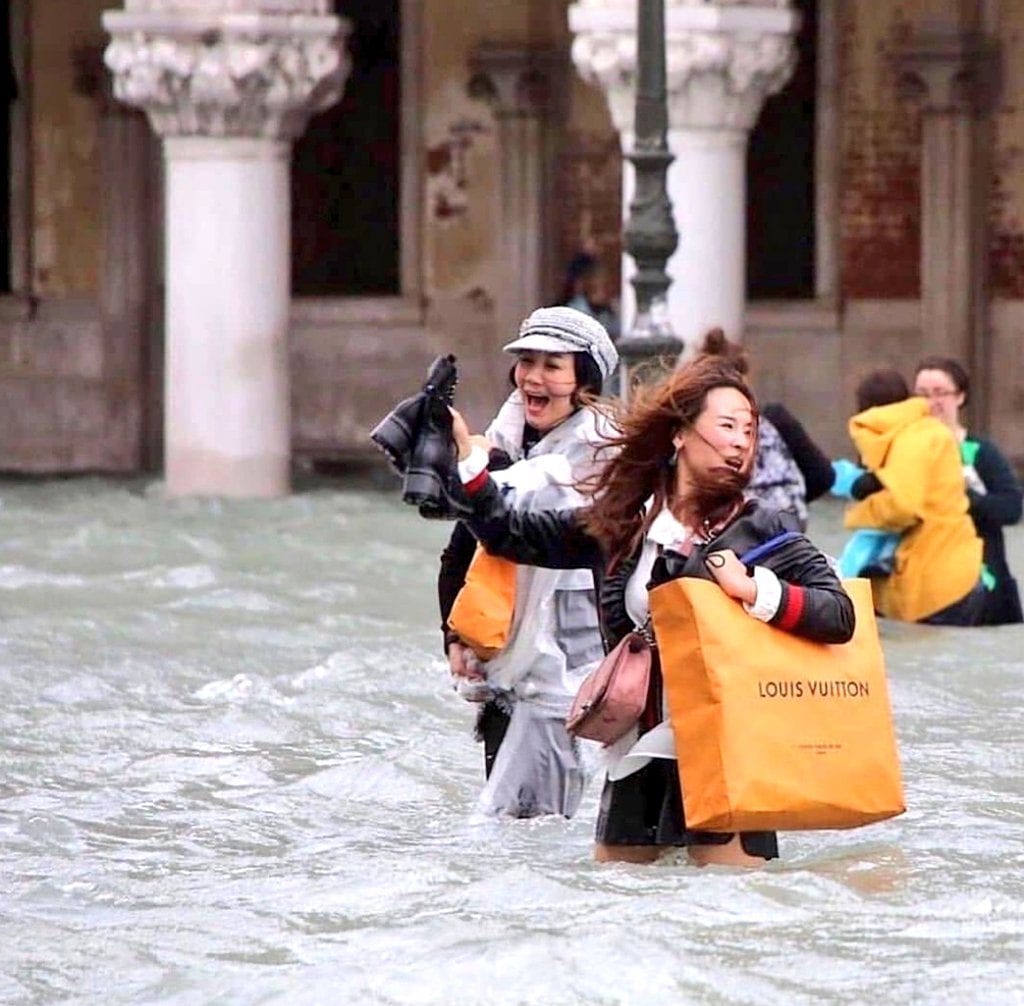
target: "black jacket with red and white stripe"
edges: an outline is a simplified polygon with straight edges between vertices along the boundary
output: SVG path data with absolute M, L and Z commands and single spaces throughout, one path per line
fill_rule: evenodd
M 486 476 L 467 487 L 474 512 L 465 522 L 490 553 L 529 565 L 561 569 L 589 567 L 593 570 L 600 600 L 601 625 L 606 648 L 611 648 L 634 626 L 625 609 L 625 587 L 639 560 L 640 550 L 609 574 L 600 545 L 580 526 L 580 510 L 568 510 L 519 513 L 508 506 L 494 482 Z M 801 533 L 758 561 L 777 575 L 782 587 L 780 604 L 770 623 L 809 640 L 840 644 L 852 638 L 855 624 L 854 606 L 825 555 Z M 688 557 L 671 556 L 667 562 L 657 561 L 650 587 L 680 575 L 712 579 L 704 563 L 709 553 L 731 548 L 739 556 L 785 532 L 796 530 L 791 515 L 777 512 L 751 499 L 711 541 L 695 546 Z

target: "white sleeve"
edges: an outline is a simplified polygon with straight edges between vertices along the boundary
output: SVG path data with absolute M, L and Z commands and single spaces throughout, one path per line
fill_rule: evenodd
M 480 475 L 489 465 L 489 454 L 481 445 L 475 444 L 466 458 L 458 462 L 458 475 L 462 484 L 467 484 Z
M 756 587 L 756 594 L 755 601 L 751 604 L 744 603 L 743 607 L 751 616 L 768 623 L 776 614 L 781 603 L 782 595 L 782 587 L 778 578 L 768 567 L 758 566 L 753 566 L 753 576 Z

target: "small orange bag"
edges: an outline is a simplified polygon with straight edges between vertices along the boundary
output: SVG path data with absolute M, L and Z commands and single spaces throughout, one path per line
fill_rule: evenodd
M 470 646 L 481 660 L 489 660 L 504 648 L 508 641 L 515 605 L 517 566 L 508 560 L 490 555 L 479 544 L 466 574 L 465 581 L 449 614 L 448 625 L 466 645 Z
M 651 590 L 650 602 L 676 747 L 686 827 L 710 831 L 791 830 L 852 828 L 899 815 L 905 807 L 882 653 L 868 581 L 860 578 L 842 581 L 856 609 L 856 631 L 851 641 L 838 646 L 811 642 L 753 618 L 714 582 L 682 577 Z

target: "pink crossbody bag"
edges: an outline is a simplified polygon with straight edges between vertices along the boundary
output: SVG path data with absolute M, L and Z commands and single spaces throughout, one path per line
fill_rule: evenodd
M 652 660 L 652 638 L 649 618 L 642 627 L 627 634 L 583 681 L 566 719 L 566 729 L 575 736 L 610 744 L 620 739 L 637 723 L 645 708 Z

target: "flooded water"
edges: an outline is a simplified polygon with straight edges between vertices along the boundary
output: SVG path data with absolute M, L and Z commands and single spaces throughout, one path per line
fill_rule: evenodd
M 0 1003 L 197 1004 L 639 1004 L 1024 1003 L 1024 629 L 958 630 L 889 625 L 883 628 L 910 810 L 899 819 L 855 831 L 783 835 L 781 861 L 762 871 L 699 870 L 680 861 L 651 867 L 597 866 L 589 859 L 597 786 L 574 821 L 494 822 L 477 820 L 471 812 L 482 774 L 468 706 L 449 690 L 439 654 L 434 581 L 446 527 L 424 523 L 389 494 L 317 488 L 276 503 L 167 502 L 144 483 L 89 481 L 0 484 Z M 815 537 L 834 550 L 840 540 L 838 507 L 826 504 L 812 515 Z M 1015 528 L 1010 543 L 1016 570 L 1024 575 L 1024 530 Z

